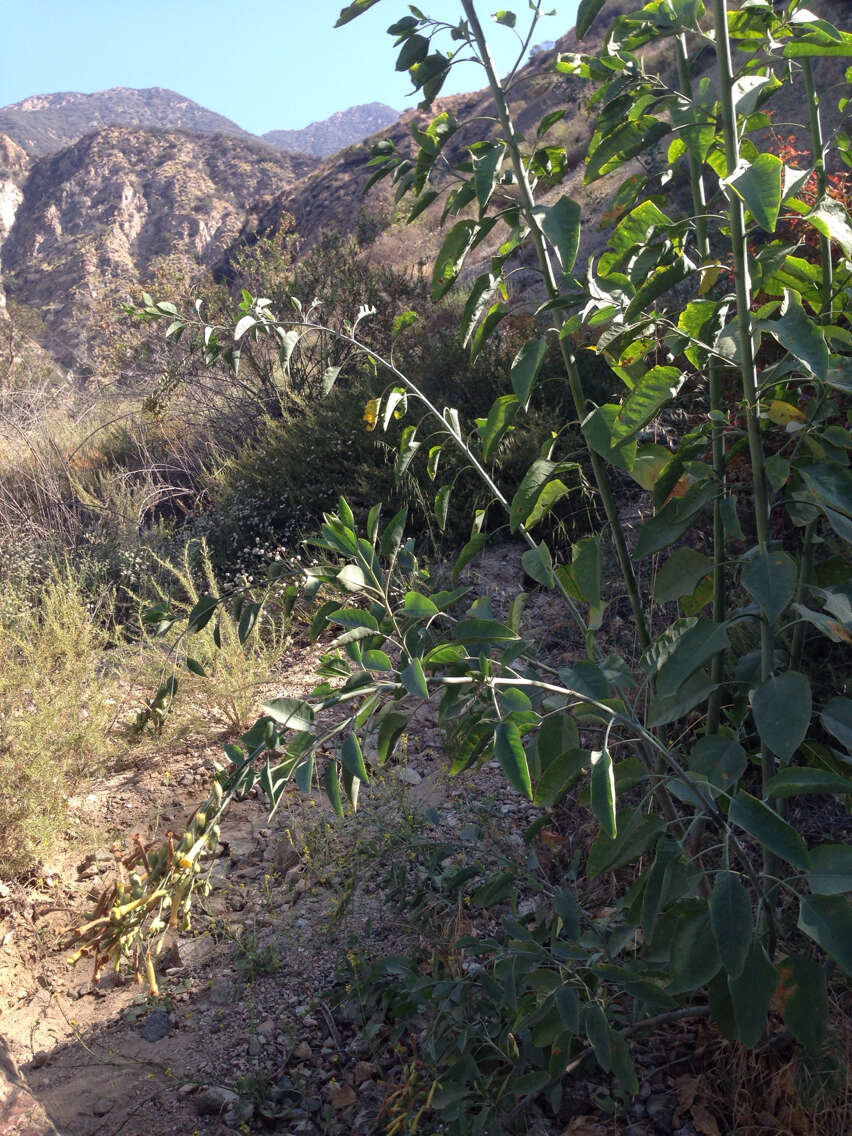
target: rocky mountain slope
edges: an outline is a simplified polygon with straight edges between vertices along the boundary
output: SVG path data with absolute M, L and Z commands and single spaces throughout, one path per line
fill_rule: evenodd
M 382 102 L 371 102 L 340 111 L 324 120 L 315 122 L 300 130 L 273 130 L 262 135 L 264 140 L 279 149 L 292 152 L 303 152 L 323 157 L 327 157 L 377 132 L 398 119 L 400 113 Z
M 3 281 L 8 297 L 24 309 L 37 311 L 44 322 L 44 341 L 66 366 L 86 365 L 91 310 L 102 296 L 123 285 L 126 291 L 145 276 L 159 258 L 176 257 L 201 268 L 216 265 L 236 240 L 251 214 L 316 168 L 315 158 L 279 153 L 253 140 L 167 130 L 156 131 L 110 126 L 90 134 L 58 153 L 35 161 L 22 188 L 10 179 L 2 183 L 10 203 L 6 217 L 15 219 L 2 246 Z
M 98 127 L 116 125 L 184 130 L 205 134 L 226 134 L 248 139 L 255 137 L 230 120 L 173 91 L 164 88 L 136 89 L 119 87 L 95 93 L 66 92 L 33 96 L 0 109 L 0 130 L 33 155 L 42 156 L 64 149 Z

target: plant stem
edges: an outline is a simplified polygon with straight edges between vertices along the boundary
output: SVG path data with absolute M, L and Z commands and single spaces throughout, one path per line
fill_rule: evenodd
M 712 508 L 713 542 L 713 619 L 718 623 L 724 621 L 726 614 L 726 584 L 725 567 L 727 558 L 725 533 L 722 510 L 722 494 L 714 498 Z M 726 465 L 723 423 L 716 418 L 723 412 L 719 359 L 711 355 L 708 365 L 709 392 L 711 413 L 716 411 L 711 428 L 712 463 L 714 475 L 719 485 L 724 488 Z M 702 264 L 710 260 L 710 244 L 708 232 L 706 195 L 701 163 L 693 146 L 689 146 L 688 155 L 697 245 Z M 708 701 L 707 722 L 707 734 L 714 734 L 718 730 L 721 710 L 724 652 L 719 652 L 713 657 L 711 665 L 711 679 L 715 687 Z M 682 93 L 692 102 L 693 88 L 689 67 L 686 36 L 682 34 L 677 37 L 678 68 Z
M 544 235 L 537 217 L 534 197 L 520 148 L 520 140 L 515 130 L 506 95 L 472 0 L 461 0 L 484 65 L 518 183 L 523 213 L 534 245 L 549 297 L 553 299 L 559 295 L 559 290 L 547 250 Z M 610 527 L 618 561 L 626 587 L 642 649 L 646 649 L 651 642 L 638 585 L 604 461 L 591 447 L 587 448 L 596 484 Z M 586 417 L 586 401 L 575 357 L 566 339 L 559 335 L 559 345 L 575 409 L 580 421 Z
M 753 344 L 752 298 L 743 203 L 731 187 L 726 185 L 724 189 L 728 202 L 728 212 L 734 267 L 740 365 L 753 484 L 754 512 L 759 551 L 764 557 L 768 552 L 770 533 L 770 512 L 759 410 L 758 379 Z M 723 128 L 728 176 L 732 174 L 739 162 L 739 137 L 733 97 L 734 80 L 726 0 L 714 0 L 714 22 Z M 774 662 L 774 629 L 763 612 L 761 620 L 761 683 L 767 682 L 772 673 Z M 767 784 L 775 771 L 775 757 L 766 745 L 761 743 L 762 780 L 765 797 Z M 774 854 L 764 847 L 763 872 L 769 880 L 777 875 L 778 862 Z M 767 903 L 771 909 L 770 926 L 774 925 L 775 888 L 767 888 Z M 770 956 L 775 944 L 770 943 Z

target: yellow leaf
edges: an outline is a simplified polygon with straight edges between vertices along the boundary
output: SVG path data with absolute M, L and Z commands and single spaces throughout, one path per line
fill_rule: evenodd
M 789 427 L 791 423 L 802 424 L 807 421 L 806 415 L 800 409 L 789 403 L 774 399 L 769 406 L 767 415 L 772 422 L 785 428 Z
M 368 401 L 363 414 L 363 419 L 367 426 L 367 430 L 371 431 L 375 429 L 377 424 L 380 405 L 380 398 L 375 398 Z
M 724 270 L 721 265 L 712 265 L 702 270 L 699 288 L 699 295 L 702 296 L 710 291 Z

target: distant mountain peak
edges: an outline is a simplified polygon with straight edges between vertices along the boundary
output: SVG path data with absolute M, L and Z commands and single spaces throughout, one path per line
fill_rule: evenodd
M 231 120 L 208 109 L 179 93 L 162 87 L 142 88 L 115 87 L 94 93 L 64 92 L 35 95 L 0 109 L 0 130 L 35 157 L 54 153 L 76 143 L 83 135 L 99 127 L 112 125 L 181 130 L 204 134 L 223 134 L 245 138 L 255 138 Z
M 369 102 L 340 111 L 321 121 L 314 122 L 299 130 L 276 130 L 267 132 L 262 136 L 265 141 L 281 150 L 306 153 L 322 157 L 327 157 L 350 145 L 359 142 L 399 119 L 400 112 L 382 102 Z

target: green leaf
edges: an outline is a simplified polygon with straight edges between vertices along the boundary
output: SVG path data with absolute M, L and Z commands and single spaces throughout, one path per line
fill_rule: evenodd
M 311 730 L 314 723 L 314 712 L 311 706 L 303 701 L 287 697 L 281 697 L 262 704 L 261 709 L 278 723 L 286 728 L 302 732 Z
M 238 637 L 240 644 L 244 644 L 254 630 L 262 605 L 258 602 L 251 602 L 244 605 L 240 617 L 238 628 Z
M 324 786 L 330 802 L 336 814 L 340 817 L 344 816 L 344 811 L 340 789 L 337 764 L 334 762 L 329 762 L 326 767 L 323 778 Z
M 487 340 L 499 324 L 510 312 L 509 306 L 499 301 L 491 307 L 475 332 L 471 344 L 471 360 L 475 362 Z
M 498 724 L 495 736 L 495 755 L 511 785 L 530 800 L 532 799 L 532 790 L 529 769 L 526 755 L 518 728 L 513 723 L 503 721 Z
M 845 896 L 816 894 L 800 897 L 798 927 L 818 944 L 841 968 L 848 975 L 852 975 L 852 906 Z
M 738 1036 L 746 1048 L 753 1048 L 762 1038 L 765 1030 L 770 1003 L 779 983 L 779 973 L 770 961 L 762 945 L 758 942 L 753 942 L 741 973 L 735 978 L 729 977 L 728 986 L 733 1007 Z
M 195 633 L 203 629 L 211 619 L 219 603 L 218 599 L 214 596 L 205 594 L 200 597 L 189 614 L 186 630 L 190 633 Z
M 820 721 L 824 728 L 836 738 L 848 751 L 852 753 L 852 700 L 841 696 L 837 696 L 828 702 L 820 716 Z
M 604 136 L 595 135 L 587 158 L 584 183 L 588 184 L 623 165 L 632 158 L 645 151 L 651 150 L 657 142 L 671 130 L 671 126 L 648 115 L 641 115 L 636 118 L 622 122 Z
M 805 219 L 826 237 L 836 241 L 841 247 L 847 259 L 852 259 L 852 220 L 843 203 L 833 197 L 827 196 L 821 199 L 811 213 L 807 214 Z
M 511 28 L 515 27 L 517 18 L 514 12 L 507 10 L 498 10 L 494 15 L 494 20 L 498 23 Z
M 462 571 L 482 550 L 484 546 L 488 543 L 489 537 L 487 533 L 475 533 L 463 547 L 454 565 L 452 575 L 456 580 Z
M 706 902 L 701 901 L 694 911 L 682 918 L 676 926 L 671 943 L 671 981 L 667 989 L 673 994 L 694 992 L 707 985 L 720 969 L 721 961 L 711 927 L 709 910 Z
M 441 487 L 436 495 L 434 509 L 437 522 L 441 533 L 446 530 L 452 488 L 449 484 Z
M 186 657 L 186 665 L 189 671 L 203 678 L 207 677 L 207 673 L 205 669 L 199 661 L 191 657 Z
M 613 465 L 628 472 L 632 469 L 637 448 L 634 440 L 626 439 L 623 444 L 616 444 L 613 439 L 613 428 L 621 408 L 613 404 L 604 404 L 591 412 L 582 422 L 581 430 L 590 448 L 605 458 Z
M 675 694 L 663 697 L 658 695 L 652 698 L 648 710 L 647 725 L 654 727 L 665 725 L 682 718 L 700 703 L 705 701 L 716 687 L 703 670 L 699 670 L 684 682 Z
M 852 891 L 852 844 L 821 844 L 810 851 L 811 868 L 806 877 L 813 892 L 827 895 L 842 894 Z
M 811 1053 L 818 1052 L 826 1037 L 828 1026 L 828 1000 L 825 968 L 814 959 L 800 955 L 790 955 L 778 964 L 781 979 L 778 994 L 782 1005 L 785 1024 L 796 1039 Z
M 591 846 L 587 860 L 586 871 L 589 878 L 595 878 L 604 872 L 613 871 L 627 864 L 634 863 L 644 854 L 664 826 L 664 821 L 657 815 L 647 815 L 640 809 L 631 809 L 626 820 L 620 811 L 617 818 L 618 831 L 616 838 L 610 838 L 602 831 Z
M 774 233 L 783 197 L 783 161 L 772 153 L 758 154 L 752 163 L 742 162 L 726 182 L 743 200 L 757 223 L 768 232 Z
M 483 141 L 474 144 L 470 149 L 472 160 L 474 185 L 480 208 L 480 215 L 484 214 L 493 193 L 506 150 L 505 143 L 492 143 Z
M 551 588 L 555 586 L 555 581 L 552 558 L 548 546 L 543 541 L 536 548 L 527 550 L 522 556 L 522 567 L 529 576 L 544 587 Z
M 801 835 L 766 804 L 741 789 L 731 801 L 729 813 L 730 822 L 742 828 L 780 858 L 797 867 L 805 870 L 810 867 L 810 859 L 807 847 Z
M 600 825 L 602 833 L 611 840 L 617 837 L 615 780 L 612 759 L 607 749 L 596 751 L 591 754 L 592 769 L 590 783 L 592 810 Z
M 519 636 L 512 628 L 507 625 L 491 619 L 471 618 L 458 621 L 454 629 L 454 638 L 461 642 L 474 644 L 495 643 L 518 640 Z
M 776 319 L 755 321 L 755 327 L 772 335 L 789 352 L 810 371 L 820 379 L 826 381 L 829 362 L 829 352 L 824 337 L 815 321 L 807 315 L 797 292 L 785 289 L 785 298 L 781 316 Z
M 654 860 L 647 874 L 642 897 L 641 924 L 645 941 L 650 943 L 653 933 L 662 899 L 665 882 L 669 874 L 669 866 L 679 856 L 681 849 L 680 842 L 664 833 L 658 840 Z
M 531 511 L 525 521 L 525 527 L 529 531 L 539 523 L 547 514 L 553 510 L 558 503 L 573 492 L 576 487 L 566 485 L 560 478 L 554 478 L 546 483 L 539 494 Z
M 430 618 L 435 615 L 438 611 L 437 605 L 428 597 L 414 591 L 410 591 L 406 593 L 404 604 L 405 614 L 418 619 L 425 619 Z
M 590 764 L 589 752 L 578 747 L 562 752 L 549 762 L 536 783 L 534 799 L 536 805 L 547 808 L 553 807 L 574 784 L 578 779 L 583 769 Z
M 657 574 L 654 584 L 654 598 L 656 603 L 665 603 L 693 593 L 699 582 L 713 570 L 713 561 L 707 556 L 689 547 L 685 546 L 676 550 L 669 558 Z
M 384 672 L 388 672 L 393 671 L 394 667 L 390 658 L 385 652 L 377 649 L 371 649 L 363 652 L 362 659 L 362 664 L 365 669 L 370 670 L 378 670 Z
M 492 403 L 487 420 L 479 430 L 482 441 L 484 461 L 490 461 L 496 447 L 511 428 L 519 407 L 518 398 L 513 394 L 500 396 Z
M 752 712 L 762 742 L 785 764 L 792 758 L 804 739 L 810 724 L 812 704 L 810 682 L 804 674 L 794 671 L 788 671 L 778 675 L 773 675 L 754 691 L 752 699 Z
M 527 342 L 520 350 L 513 361 L 511 367 L 511 383 L 518 401 L 523 409 L 527 410 L 532 392 L 540 369 L 547 353 L 547 341 L 545 337 Z
M 576 25 L 576 35 L 578 40 L 581 40 L 586 34 L 606 1 L 607 0 L 581 0 L 577 10 Z
M 766 784 L 766 796 L 770 798 L 786 798 L 801 794 L 852 794 L 852 777 L 846 778 L 822 769 L 808 767 L 790 766 L 778 772 Z
M 605 1013 L 602 1007 L 595 1002 L 585 1005 L 582 1012 L 582 1020 L 585 1031 L 599 1065 L 605 1072 L 609 1072 L 611 1068 L 611 1055 L 610 1032 Z
M 515 532 L 530 514 L 543 488 L 556 469 L 556 464 L 544 459 L 537 459 L 529 468 L 513 498 L 510 507 L 510 530 Z
M 342 368 L 341 366 L 329 366 L 324 371 L 322 379 L 322 392 L 324 396 L 328 395 L 332 389 Z
M 625 400 L 612 427 L 612 444 L 616 445 L 632 437 L 650 421 L 671 399 L 675 397 L 683 384 L 685 377 L 678 368 L 667 366 L 656 366 L 645 373 Z
M 408 716 L 398 712 L 392 711 L 383 715 L 380 722 L 377 741 L 377 750 L 380 763 L 384 765 L 393 752 L 399 740 L 409 721 Z
M 479 230 L 479 224 L 470 218 L 457 223 L 449 232 L 435 261 L 432 280 L 432 298 L 434 303 L 440 300 L 453 286 L 461 270 L 465 258 L 473 244 Z
M 786 553 L 777 551 L 757 552 L 746 560 L 741 577 L 742 584 L 761 606 L 770 625 L 774 625 L 793 598 L 796 589 L 797 569 L 795 561 Z
M 500 284 L 500 278 L 490 273 L 486 273 L 477 278 L 469 295 L 465 305 L 460 325 L 460 332 L 463 346 L 467 346 L 483 314 L 490 305 L 493 296 Z
M 716 875 L 709 905 L 711 926 L 723 965 L 728 974 L 735 978 L 741 973 L 748 955 L 753 933 L 753 919 L 752 902 L 747 890 L 733 872 L 721 871 Z
M 369 780 L 359 740 L 355 734 L 351 733 L 345 739 L 341 748 L 341 762 L 343 766 L 350 774 L 366 784 Z
M 373 6 L 379 0 L 356 0 L 342 9 L 337 21 L 334 26 L 339 27 L 344 25 L 359 16 Z
M 344 608 L 326 612 L 326 620 L 349 629 L 356 628 L 367 628 L 373 631 L 378 631 L 378 621 L 372 613 L 359 608 Z
M 382 555 L 388 559 L 393 559 L 398 551 L 404 531 L 408 512 L 407 506 L 403 506 L 394 516 L 388 524 L 382 536 L 380 547 Z
M 572 546 L 572 563 L 560 572 L 560 577 L 573 598 L 589 604 L 592 609 L 600 607 L 601 597 L 601 563 L 600 540 L 599 536 L 585 537 Z
M 431 42 L 428 38 L 418 34 L 414 34 L 407 37 L 403 44 L 395 65 L 395 70 L 400 72 L 409 70 L 414 64 L 420 62 L 428 53 Z
M 669 654 L 656 674 L 656 696 L 663 699 L 672 697 L 677 693 L 683 682 L 714 655 L 728 646 L 730 642 L 728 636 L 726 623 L 720 624 L 701 619 L 680 637 L 674 650 Z
M 561 264 L 563 274 L 568 275 L 573 269 L 579 245 L 581 210 L 580 205 L 568 196 L 562 196 L 554 205 L 538 207 L 535 211 L 543 232 L 556 250 Z
M 636 1094 L 639 1090 L 639 1082 L 633 1061 L 626 1040 L 618 1030 L 610 1030 L 611 1063 L 612 1071 L 628 1094 Z
M 429 696 L 428 687 L 420 659 L 413 658 L 400 674 L 400 680 L 409 693 L 424 700 L 428 700 Z

